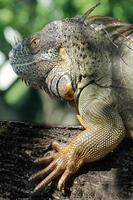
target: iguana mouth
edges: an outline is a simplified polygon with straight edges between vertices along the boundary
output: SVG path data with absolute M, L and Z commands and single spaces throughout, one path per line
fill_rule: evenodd
M 11 64 L 14 68 L 17 67 L 21 67 L 31 65 L 37 63 L 38 61 L 37 59 L 35 60 L 32 55 L 26 54 L 21 55 L 21 52 L 17 51 L 14 49 L 12 49 L 9 53 L 9 60 Z

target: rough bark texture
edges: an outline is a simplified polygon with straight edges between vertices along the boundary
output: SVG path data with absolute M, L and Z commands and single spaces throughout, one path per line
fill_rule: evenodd
M 36 196 L 31 193 L 36 183 L 32 183 L 28 181 L 29 176 L 43 167 L 35 165 L 33 162 L 34 159 L 43 155 L 51 150 L 51 141 L 56 140 L 63 142 L 66 142 L 71 137 L 82 130 L 80 127 L 65 127 L 52 128 L 38 125 L 34 125 L 22 123 L 14 122 L 0 122 L 0 200 L 5 200 L 9 199 L 13 200 L 18 199 L 28 200 L 26 199 L 37 200 L 35 199 L 44 200 L 59 200 L 114 200 L 133 199 L 133 139 L 125 139 L 119 147 L 112 153 L 107 156 L 103 159 L 94 163 L 92 163 L 82 167 L 80 171 L 69 180 L 63 193 L 56 190 L 56 187 L 58 179 L 54 181 L 41 193 Z

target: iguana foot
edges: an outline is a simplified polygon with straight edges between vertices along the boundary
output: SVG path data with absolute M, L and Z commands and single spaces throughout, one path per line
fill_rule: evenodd
M 36 159 L 34 162 L 40 164 L 49 164 L 47 167 L 40 171 L 30 177 L 30 181 L 31 180 L 43 179 L 35 188 L 33 192 L 35 193 L 40 191 L 50 183 L 55 177 L 60 176 L 62 177 L 59 179 L 58 186 L 57 186 L 59 190 L 62 190 L 68 178 L 77 171 L 83 162 L 78 156 L 74 151 L 73 153 L 73 147 L 70 145 L 65 146 L 65 147 L 60 145 L 58 142 L 53 142 L 52 145 L 53 148 L 56 152 L 49 156 L 44 157 Z

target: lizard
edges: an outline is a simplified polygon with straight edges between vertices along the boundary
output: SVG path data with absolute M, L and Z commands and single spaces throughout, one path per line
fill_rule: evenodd
M 84 15 L 54 21 L 49 23 L 39 32 L 34 33 L 21 41 L 18 41 L 9 53 L 9 59 L 14 71 L 32 87 L 44 89 L 50 96 L 73 103 L 77 111 L 77 117 L 84 129 L 70 140 L 69 144 L 61 144 L 55 140 L 52 144 L 54 151 L 49 155 L 38 158 L 33 162 L 40 164 L 47 164 L 47 167 L 32 175 L 30 180 L 42 179 L 34 190 L 35 193 L 44 189 L 48 184 L 52 182 L 55 177 L 60 177 L 58 182 L 57 189 L 62 190 L 70 176 L 77 172 L 83 164 L 92 162 L 102 158 L 117 147 L 126 135 L 133 135 L 133 58 L 132 60 L 133 52 L 133 25 L 125 23 L 111 17 L 101 16 L 90 16 L 90 13 L 100 4 L 98 3 L 87 11 Z

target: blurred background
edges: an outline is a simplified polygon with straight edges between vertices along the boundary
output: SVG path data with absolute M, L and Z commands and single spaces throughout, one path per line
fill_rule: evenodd
M 11 49 L 11 46 L 14 42 L 14 38 L 21 38 L 25 37 L 34 32 L 41 30 L 45 25 L 51 21 L 67 17 L 71 17 L 76 15 L 83 14 L 87 9 L 91 7 L 99 1 L 96 0 L 0 0 L 0 120 L 30 121 L 39 123 L 71 125 L 77 124 L 73 108 L 65 102 L 60 102 L 56 100 L 50 99 L 47 94 L 40 90 L 36 91 L 36 90 L 26 86 L 15 74 L 12 69 L 9 63 L 8 58 L 8 54 Z M 133 0 L 101 0 L 101 4 L 93 13 L 93 15 L 106 15 L 114 17 L 122 20 L 123 21 L 133 23 Z

